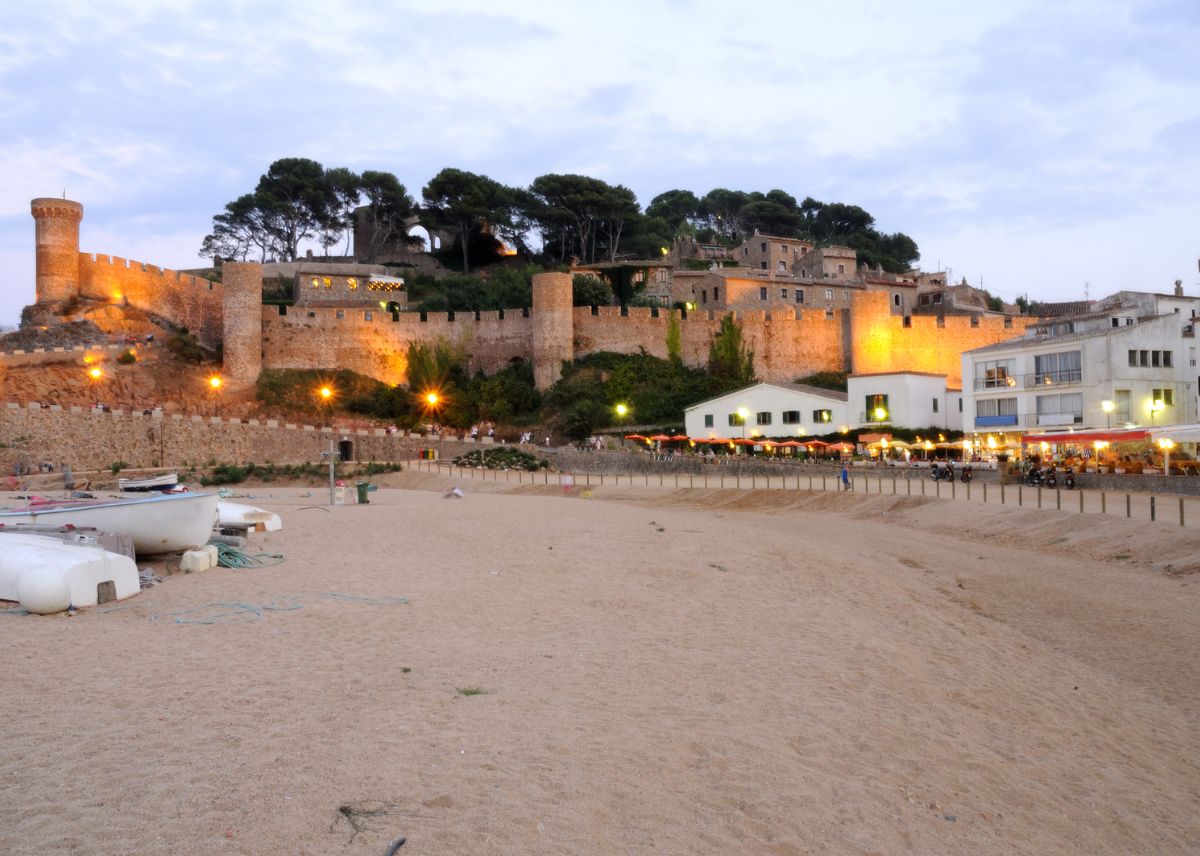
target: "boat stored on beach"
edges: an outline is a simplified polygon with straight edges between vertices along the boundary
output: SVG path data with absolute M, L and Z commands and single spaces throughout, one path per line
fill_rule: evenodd
M 118 486 L 121 491 L 128 492 L 171 491 L 177 488 L 178 482 L 178 474 L 173 472 L 137 478 L 118 478 Z
M 47 535 L 13 532 L 0 535 L 0 600 L 17 601 L 30 612 L 45 614 L 127 598 L 141 591 L 138 570 L 131 557 L 107 551 L 95 543 L 68 542 Z
M 217 521 L 218 494 L 214 493 L 156 493 L 107 499 L 73 500 L 32 499 L 15 506 L 11 505 L 0 509 L 0 525 L 24 523 L 94 527 L 102 531 L 127 533 L 132 537 L 135 550 L 140 555 L 176 552 L 207 544 Z

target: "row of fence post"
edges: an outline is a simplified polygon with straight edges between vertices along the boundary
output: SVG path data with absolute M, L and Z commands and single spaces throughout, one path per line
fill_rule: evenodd
M 558 473 L 556 478 L 561 485 L 565 477 L 571 479 L 571 484 L 579 486 L 581 476 L 583 486 L 606 485 L 604 473 Z M 415 460 L 408 465 L 420 471 L 441 472 L 443 465 L 436 461 Z M 913 481 L 920 482 L 920 496 L 927 496 L 926 480 L 922 479 L 905 479 L 907 496 L 913 496 Z M 1151 521 L 1157 521 L 1157 497 L 1152 494 L 1149 498 L 1149 516 Z M 1179 526 L 1184 527 L 1186 522 L 1184 497 L 1178 497 Z M 1125 492 L 1125 516 L 1132 519 L 1132 495 Z M 1017 507 L 1024 507 L 1024 484 L 1017 483 Z M 1100 491 L 1100 514 L 1107 515 L 1107 492 Z M 1043 487 L 1036 486 L 1036 508 L 1043 509 Z M 477 469 L 459 467 L 459 477 L 469 474 L 469 478 L 476 478 Z M 1007 504 L 1006 484 L 999 483 L 1000 505 Z M 1055 487 L 1055 509 L 1062 510 L 1062 490 Z M 478 470 L 485 481 L 490 471 L 493 480 L 499 480 L 499 470 Z M 820 475 L 820 492 L 829 492 L 828 475 Z M 1085 491 L 1079 489 L 1079 513 L 1085 513 Z M 809 492 L 816 491 L 816 476 L 809 474 L 807 478 Z M 988 483 L 982 483 L 982 504 L 988 504 Z M 722 472 L 717 478 L 717 487 L 723 490 L 726 486 L 726 476 Z M 689 472 L 686 487 L 695 489 L 697 477 Z M 550 470 L 541 470 L 543 484 L 550 485 Z M 621 484 L 621 474 L 609 474 L 610 484 Z M 950 481 L 950 500 L 958 498 L 955 482 Z M 883 495 L 885 478 L 877 478 L 877 493 Z M 862 477 L 863 493 L 870 495 L 869 479 Z M 742 488 L 740 474 L 734 474 L 733 485 L 737 490 Z M 780 476 L 780 490 L 788 489 L 788 476 Z M 966 482 L 966 500 L 971 502 L 972 482 Z M 892 495 L 897 495 L 899 478 L 892 478 Z M 941 481 L 934 481 L 936 498 L 941 498 Z M 796 474 L 794 490 L 800 490 L 803 476 Z M 665 476 L 661 471 L 658 475 L 658 487 L 666 486 Z M 710 488 L 710 476 L 704 473 L 702 488 Z M 651 486 L 651 475 L 642 473 L 644 486 Z M 674 473 L 674 487 L 681 487 L 680 474 Z M 524 483 L 524 471 L 516 470 L 518 482 Z M 834 489 L 840 491 L 842 487 L 840 479 L 834 478 Z M 750 490 L 757 487 L 757 476 L 751 476 Z M 850 482 L 849 490 L 856 492 L 857 479 Z M 530 472 L 530 484 L 536 483 L 536 472 Z M 628 475 L 629 486 L 635 486 L 634 475 Z M 504 470 L 506 481 L 510 481 L 512 471 Z M 771 477 L 766 475 L 767 489 L 771 489 Z M 450 475 L 454 474 L 454 464 L 448 464 Z

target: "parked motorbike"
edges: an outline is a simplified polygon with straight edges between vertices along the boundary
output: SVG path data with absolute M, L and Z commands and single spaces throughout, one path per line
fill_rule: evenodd
M 953 480 L 953 474 L 949 466 L 943 466 L 938 464 L 934 464 L 930 471 L 930 476 L 933 481 Z
M 1038 487 L 1042 485 L 1044 480 L 1043 472 L 1040 468 L 1034 467 L 1027 471 L 1024 478 L 1025 484 L 1032 487 Z
M 1064 487 L 1069 490 L 1075 489 L 1076 485 L 1075 473 L 1071 467 L 1067 467 L 1064 472 Z
M 1044 475 L 1044 485 L 1049 488 L 1057 488 L 1057 472 L 1052 468 Z
M 965 483 L 970 483 L 973 479 L 973 468 L 969 465 L 965 465 L 962 469 L 960 476 L 960 480 Z

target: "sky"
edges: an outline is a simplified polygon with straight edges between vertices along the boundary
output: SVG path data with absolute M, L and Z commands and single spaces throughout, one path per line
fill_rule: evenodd
M 166 0 L 7 3 L 0 38 L 0 325 L 12 325 L 34 296 L 34 228 L 28 201 L 63 194 L 85 205 L 80 247 L 176 269 L 202 266 L 198 247 L 225 203 L 250 190 L 278 157 L 310 157 L 327 166 L 393 171 L 414 196 L 443 167 L 457 167 L 522 187 L 544 173 L 580 173 L 633 188 L 643 206 L 668 189 L 784 190 L 797 197 L 861 205 L 884 232 L 905 232 L 919 244 L 925 270 L 945 270 L 1008 299 L 1078 300 L 1124 289 L 1168 291 L 1179 278 L 1188 294 L 1200 294 L 1200 3 L 1195 0 L 960 3 L 863 0 L 730 3 L 641 0 L 424 3 L 318 0 L 273 3 Z

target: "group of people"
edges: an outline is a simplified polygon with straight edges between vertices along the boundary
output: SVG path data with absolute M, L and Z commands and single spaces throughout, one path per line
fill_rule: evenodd
M 480 435 L 481 429 L 485 432 L 483 436 L 491 437 L 495 437 L 495 430 L 494 423 L 487 421 L 474 424 L 469 428 L 469 437 L 473 440 L 477 439 Z

